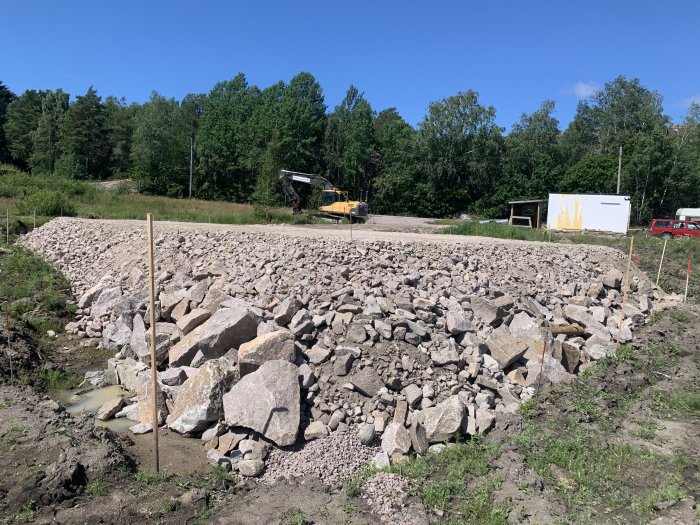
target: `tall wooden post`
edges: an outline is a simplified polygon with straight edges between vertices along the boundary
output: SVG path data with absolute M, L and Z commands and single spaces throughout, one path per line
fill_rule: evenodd
M 147 213 L 147 244 L 149 275 L 150 315 L 150 342 L 151 364 L 153 391 L 153 421 L 152 421 L 154 441 L 154 447 L 155 471 L 159 473 L 159 454 L 158 431 L 158 389 L 156 359 L 156 337 L 155 304 L 154 270 L 153 217 L 151 213 Z

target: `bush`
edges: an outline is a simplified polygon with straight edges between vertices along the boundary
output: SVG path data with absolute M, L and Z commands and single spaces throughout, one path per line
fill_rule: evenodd
M 30 215 L 35 211 L 37 215 L 44 216 L 76 216 L 76 207 L 63 192 L 52 190 L 40 190 L 30 194 L 18 204 L 19 213 L 25 215 Z

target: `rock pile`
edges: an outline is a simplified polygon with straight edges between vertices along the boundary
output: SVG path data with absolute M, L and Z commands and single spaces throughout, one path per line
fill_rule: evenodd
M 210 461 L 252 476 L 263 473 L 266 460 L 272 476 L 319 470 L 302 462 L 285 463 L 285 454 L 269 450 L 315 440 L 337 449 L 333 436 L 352 435 L 379 466 L 402 461 L 411 451 L 422 454 L 461 433 L 469 435 L 487 432 L 500 412 L 513 412 L 544 382 L 568 382 L 573 375 L 614 350 L 614 337 L 628 343 L 661 294 L 646 280 L 633 280 L 619 331 L 623 256 L 615 251 L 595 247 L 497 242 L 448 243 L 368 241 L 354 243 L 337 239 L 289 237 L 282 234 L 228 232 L 222 229 L 177 231 L 176 226 L 158 225 L 157 254 L 156 352 L 159 370 L 159 422 L 186 436 L 201 437 Z M 137 403 L 116 409 L 116 417 L 129 417 L 139 423 L 134 431 L 149 431 L 153 418 L 150 381 L 150 350 L 145 235 L 140 228 L 109 222 L 57 219 L 27 235 L 22 242 L 51 261 L 71 280 L 77 300 L 76 318 L 65 329 L 116 351 L 104 375 L 90 381 L 121 385 L 137 394 Z M 380 450 L 364 447 L 379 442 Z

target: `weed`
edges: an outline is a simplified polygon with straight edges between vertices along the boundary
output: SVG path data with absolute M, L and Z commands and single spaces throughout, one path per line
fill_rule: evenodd
M 201 509 L 196 512 L 192 523 L 196 525 L 204 524 L 218 512 L 218 506 L 214 505 Z
M 671 317 L 681 324 L 687 324 L 692 322 L 696 318 L 688 313 L 682 310 L 674 310 L 671 315 Z
M 85 491 L 89 495 L 97 497 L 107 495 L 107 486 L 104 481 L 99 479 L 95 479 L 90 481 L 86 484 Z
M 15 450 L 19 445 L 19 438 L 23 437 L 26 433 L 26 430 L 22 427 L 12 422 L 11 422 L 8 427 L 2 438 L 2 443 L 4 450 L 10 451 Z
M 43 384 L 46 391 L 50 393 L 56 393 L 75 388 L 82 382 L 82 376 L 70 370 L 58 369 L 38 369 L 38 375 Z
M 647 321 L 646 321 L 648 325 L 654 325 L 658 323 L 663 317 L 663 311 L 656 310 L 647 319 Z
M 157 491 L 163 483 L 172 478 L 172 475 L 162 472 L 158 473 L 154 472 L 145 471 L 135 473 L 135 480 L 143 489 L 147 489 L 153 491 Z
M 175 511 L 177 507 L 175 502 L 171 500 L 165 500 L 158 505 L 153 508 L 149 513 L 151 515 L 163 515 Z
M 528 419 L 532 419 L 539 414 L 537 401 L 533 398 L 526 401 L 521 404 L 518 410 L 518 412 L 523 418 Z
M 347 501 L 343 506 L 343 510 L 345 514 L 350 515 L 354 514 L 357 510 L 358 506 L 356 502 L 354 501 Z
M 681 488 L 681 477 L 673 474 L 663 479 L 657 488 L 651 492 L 647 494 L 633 496 L 630 505 L 630 509 L 638 515 L 653 515 L 655 507 L 661 502 L 676 501 L 684 498 L 685 494 Z
M 35 502 L 32 500 L 24 505 L 21 509 L 12 516 L 9 523 L 29 523 L 33 521 L 38 511 L 38 508 Z
M 359 496 L 367 480 L 373 476 L 376 471 L 371 464 L 367 463 L 357 470 L 354 474 L 343 481 L 343 490 L 348 497 L 355 497 Z
M 453 523 L 468 523 L 476 525 L 504 525 L 508 523 L 508 518 L 510 511 L 508 505 L 504 504 L 497 506 L 493 506 L 493 499 L 495 491 L 502 485 L 502 479 L 495 477 L 489 477 L 465 496 L 463 501 L 458 510 L 456 519 L 452 520 Z
M 300 509 L 296 507 L 293 507 L 286 510 L 281 516 L 280 525 L 311 525 L 311 522 L 306 517 L 305 513 Z

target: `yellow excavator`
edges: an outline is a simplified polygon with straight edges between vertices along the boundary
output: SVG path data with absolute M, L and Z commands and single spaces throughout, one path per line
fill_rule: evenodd
M 312 185 L 318 185 L 321 190 L 321 200 L 319 208 L 319 215 L 336 220 L 347 219 L 353 222 L 365 222 L 368 217 L 368 204 L 364 201 L 351 201 L 348 197 L 348 193 L 335 187 L 330 181 L 321 175 L 304 173 L 285 170 L 280 170 L 279 176 L 286 197 L 291 201 L 293 214 L 300 214 L 302 210 L 300 197 L 293 187 L 293 182 L 299 182 Z

